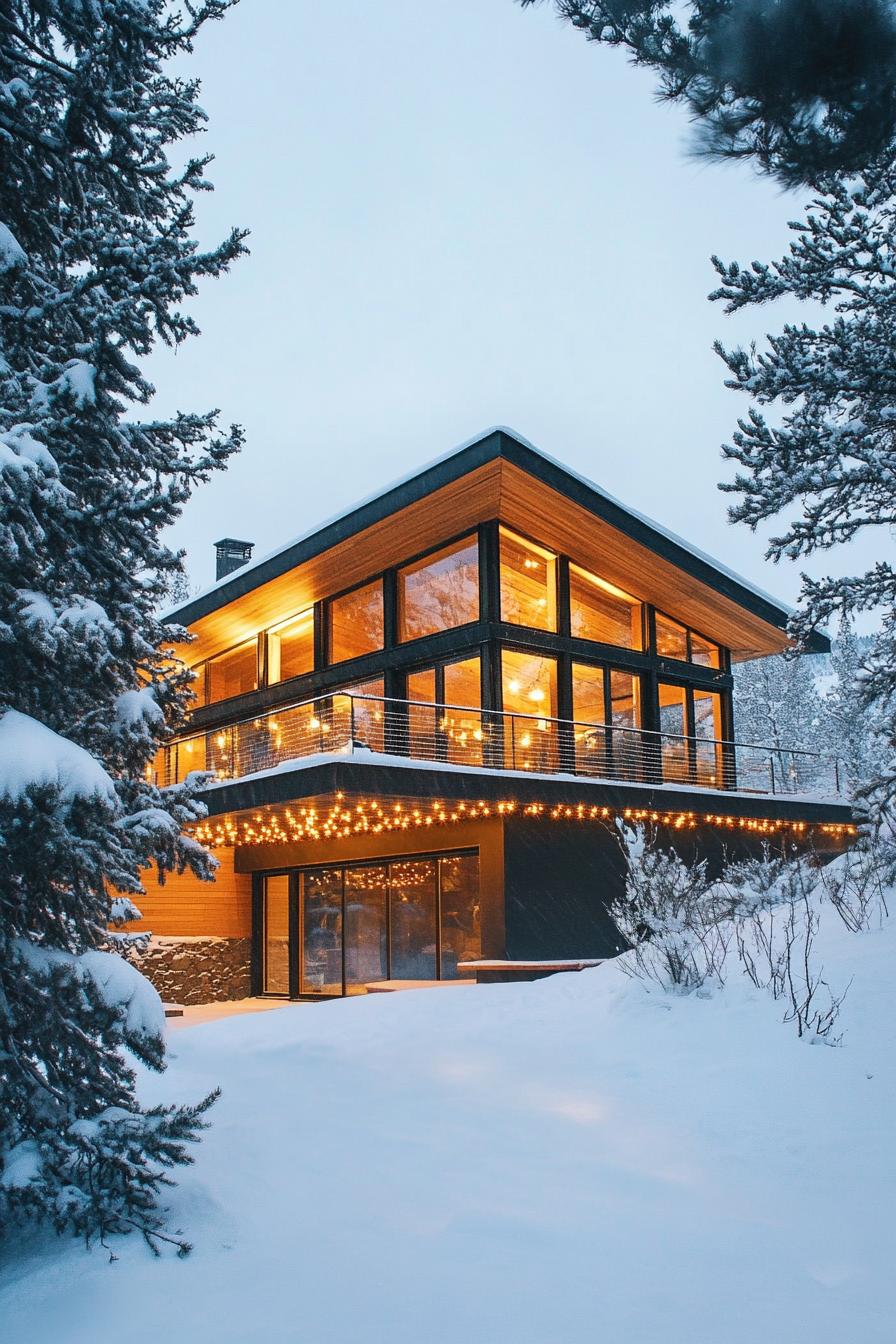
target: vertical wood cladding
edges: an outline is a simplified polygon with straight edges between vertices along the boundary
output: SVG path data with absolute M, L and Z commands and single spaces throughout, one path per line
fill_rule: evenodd
M 154 870 L 146 870 L 142 875 L 147 894 L 133 898 L 143 914 L 143 921 L 124 926 L 133 931 L 147 930 L 158 936 L 203 936 L 233 938 L 249 938 L 251 934 L 251 876 L 234 871 L 234 849 L 220 848 L 214 852 L 220 866 L 212 883 L 201 881 L 189 873 L 168 875 L 163 885 L 159 883 Z

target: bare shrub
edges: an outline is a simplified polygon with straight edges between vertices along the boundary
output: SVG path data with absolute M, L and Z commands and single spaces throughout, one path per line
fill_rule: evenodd
M 687 862 L 671 849 L 662 848 L 643 826 L 628 827 L 620 822 L 618 830 L 627 865 L 625 891 L 611 903 L 610 912 L 623 935 L 632 946 L 632 955 L 625 964 L 629 972 L 653 981 L 667 989 L 686 992 L 704 987 L 708 982 L 723 983 L 723 972 L 732 930 L 720 919 L 713 895 L 715 885 L 708 878 L 706 861 Z
M 762 858 L 731 865 L 725 875 L 732 892 L 736 950 L 741 966 L 752 983 L 786 1004 L 784 1021 L 796 1023 L 798 1036 L 837 1045 L 843 1037 L 834 1030 L 849 986 L 841 994 L 834 993 L 816 962 L 813 946 L 821 918 L 811 898 L 821 875 L 806 857 L 771 855 L 767 849 Z
M 642 826 L 619 825 L 619 835 L 627 865 L 625 890 L 612 903 L 609 911 L 633 949 L 623 964 L 627 972 L 676 992 L 699 991 L 709 985 L 723 985 L 732 945 L 741 968 L 753 984 L 785 1004 L 784 1021 L 795 1023 L 799 1037 L 834 1045 L 841 1041 L 835 1027 L 846 992 L 834 994 L 813 952 L 820 919 L 813 897 L 820 875 L 809 857 L 772 854 L 767 848 L 761 857 L 728 865 L 722 880 L 710 881 L 705 860 L 688 862 L 672 849 L 664 847 Z
M 867 932 L 873 927 L 880 927 L 889 914 L 886 896 L 886 888 L 892 885 L 896 871 L 896 846 L 890 833 L 878 829 L 866 833 L 855 848 L 846 852 L 838 862 L 822 869 L 819 876 L 821 888 L 846 927 L 852 932 Z

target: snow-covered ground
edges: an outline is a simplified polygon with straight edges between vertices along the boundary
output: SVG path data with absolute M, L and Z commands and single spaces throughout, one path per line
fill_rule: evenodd
M 625 977 L 617 964 L 535 983 L 380 995 L 222 1020 L 173 1032 L 168 1074 L 143 1080 L 146 1097 L 187 1099 L 222 1084 L 213 1127 L 171 1197 L 173 1219 L 197 1244 L 191 1257 L 154 1259 L 136 1237 L 114 1241 L 114 1255 L 35 1234 L 1 1267 L 0 1322 L 9 1344 L 246 1344 L 253 1341 L 454 1344 L 460 1338 L 545 1344 L 592 1339 L 624 1344 L 892 1344 L 896 1331 L 893 1301 L 896 1075 L 893 931 L 847 934 L 829 907 L 817 945 L 834 990 L 854 979 L 843 1009 L 844 1046 L 809 1046 L 780 1021 L 781 1007 L 736 975 L 715 998 L 674 998 Z

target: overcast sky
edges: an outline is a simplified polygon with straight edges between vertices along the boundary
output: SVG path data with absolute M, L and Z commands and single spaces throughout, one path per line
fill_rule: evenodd
M 546 6 L 523 11 L 510 0 L 454 0 L 448 5 L 409 0 L 245 0 L 222 22 L 205 29 L 193 58 L 210 122 L 202 147 L 215 153 L 215 195 L 199 202 L 199 234 L 209 243 L 234 223 L 251 229 L 251 256 L 204 289 L 194 308 L 204 334 L 174 355 L 163 352 L 150 362 L 158 410 L 221 408 L 223 419 L 243 424 L 248 444 L 226 473 L 196 493 L 173 537 L 187 552 L 191 583 L 205 586 L 214 578 L 212 542 L 224 534 L 253 540 L 263 554 L 494 423 L 508 424 L 540 447 L 786 601 L 797 597 L 798 572 L 763 561 L 761 540 L 727 523 L 719 450 L 747 402 L 723 386 L 723 366 L 711 349 L 713 338 L 743 342 L 776 328 L 783 315 L 773 309 L 732 319 L 705 299 L 715 280 L 708 258 L 772 259 L 787 246 L 787 223 L 801 203 L 744 167 L 708 166 L 690 159 L 684 114 L 653 102 L 651 77 L 630 67 L 620 52 L 589 45 Z M 883 543 L 879 536 L 849 559 L 854 568 Z

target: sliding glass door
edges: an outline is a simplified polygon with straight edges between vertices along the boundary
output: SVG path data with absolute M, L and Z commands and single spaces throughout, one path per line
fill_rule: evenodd
M 312 871 L 304 874 L 301 909 L 301 940 L 302 946 L 300 990 L 304 994 L 341 995 L 343 990 L 343 871 L 339 867 Z
M 385 865 L 350 866 L 344 870 L 344 899 L 345 986 L 347 994 L 369 982 L 388 978 L 388 871 Z
M 396 859 L 383 863 L 360 863 L 305 870 L 300 877 L 299 947 L 295 951 L 300 967 L 299 987 L 301 995 L 330 996 L 362 992 L 367 984 L 388 979 L 413 980 L 453 979 L 458 976 L 458 963 L 481 955 L 481 929 L 478 854 L 466 852 Z M 289 966 L 287 899 L 288 877 L 266 878 L 266 883 L 283 883 L 283 930 L 276 932 L 277 973 L 265 978 L 266 992 L 288 992 Z M 274 953 L 266 953 L 266 967 Z

